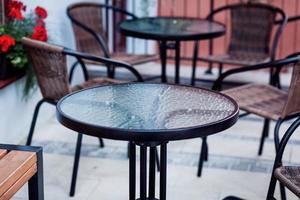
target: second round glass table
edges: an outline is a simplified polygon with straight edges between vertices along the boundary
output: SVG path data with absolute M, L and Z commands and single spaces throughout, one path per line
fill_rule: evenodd
M 57 118 L 63 125 L 78 132 L 93 136 L 104 138 L 120 140 L 126 140 L 130 142 L 130 151 L 129 172 L 130 176 L 129 193 L 129 199 L 132 200 L 136 199 L 136 145 L 140 147 L 140 194 L 139 199 L 144 200 L 148 199 L 155 200 L 155 147 L 160 146 L 161 153 L 160 186 L 159 199 L 166 200 L 167 160 L 167 144 L 169 141 L 187 139 L 201 137 L 220 132 L 230 127 L 237 121 L 238 115 L 238 107 L 235 101 L 229 97 L 222 94 L 205 89 L 186 86 L 163 84 L 129 83 L 115 85 L 95 87 L 70 94 L 60 100 L 57 105 Z M 149 173 L 148 196 L 147 195 L 147 149 L 150 148 Z
M 221 36 L 225 34 L 225 26 L 218 22 L 205 19 L 182 17 L 143 17 L 145 18 L 129 19 L 122 21 L 119 25 L 120 30 L 124 35 L 143 39 L 156 40 L 160 42 L 160 54 L 162 69 L 161 76 L 162 82 L 167 82 L 166 71 L 167 49 L 171 49 L 175 50 L 175 83 L 180 83 L 180 41 L 196 41 L 201 40 L 212 39 Z M 194 60 L 198 57 L 194 56 Z M 170 41 L 176 41 L 174 42 L 168 42 Z

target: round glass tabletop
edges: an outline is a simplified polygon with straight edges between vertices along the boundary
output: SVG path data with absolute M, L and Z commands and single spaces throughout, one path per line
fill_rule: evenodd
M 73 93 L 61 99 L 57 105 L 57 112 L 58 120 L 64 125 L 78 132 L 105 138 L 124 140 L 158 141 L 184 139 L 196 137 L 201 137 L 218 132 L 230 127 L 236 122 L 238 114 L 238 107 L 235 101 L 225 95 L 205 89 L 186 86 L 182 86 L 165 84 L 128 83 L 108 86 L 102 86 L 88 89 Z
M 164 40 L 194 40 L 207 39 L 217 37 L 223 35 L 225 32 L 225 26 L 220 23 L 203 19 L 194 18 L 172 17 L 145 17 L 147 18 L 130 19 L 122 21 L 119 25 L 120 31 L 124 34 L 128 36 L 137 37 L 145 39 Z

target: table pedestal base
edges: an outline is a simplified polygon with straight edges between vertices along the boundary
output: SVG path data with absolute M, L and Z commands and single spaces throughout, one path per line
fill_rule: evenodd
M 166 186 L 167 164 L 167 142 L 159 143 L 146 143 L 130 142 L 130 149 L 129 172 L 129 200 L 136 200 L 136 146 L 140 146 L 140 195 L 138 200 L 158 200 L 155 196 L 156 160 L 156 147 L 160 145 L 160 183 L 159 200 L 167 200 L 166 199 Z M 148 189 L 147 186 L 147 150 L 150 149 L 149 168 L 149 176 Z

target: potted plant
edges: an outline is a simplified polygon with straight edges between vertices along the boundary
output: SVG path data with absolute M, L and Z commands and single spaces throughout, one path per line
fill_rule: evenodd
M 32 12 L 26 13 L 26 7 L 21 1 L 17 0 L 9 0 L 6 6 L 5 13 L 6 19 L 4 24 L 0 24 L 0 79 L 5 79 L 15 74 L 15 73 L 26 72 L 27 76 L 26 81 L 24 88 L 24 95 L 26 96 L 35 83 L 35 78 L 30 65 L 29 60 L 22 46 L 21 41 L 22 37 L 29 37 L 38 40 L 43 41 L 47 41 L 48 38 L 44 20 L 47 18 L 47 11 L 43 8 L 38 6 Z

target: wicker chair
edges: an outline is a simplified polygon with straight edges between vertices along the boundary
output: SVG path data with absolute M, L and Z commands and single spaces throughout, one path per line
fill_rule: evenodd
M 258 156 L 262 154 L 265 139 L 269 134 L 270 121 L 272 120 L 276 121 L 275 132 L 275 142 L 278 147 L 279 141 L 278 136 L 280 127 L 284 121 L 288 120 L 298 115 L 300 111 L 300 104 L 297 100 L 297 95 L 300 95 L 300 88 L 296 83 L 300 78 L 300 64 L 296 63 L 298 60 L 298 56 L 300 53 L 291 54 L 287 59 L 277 61 L 239 68 L 231 69 L 220 75 L 220 77 L 216 80 L 212 89 L 215 90 L 221 90 L 224 79 L 230 75 L 262 69 L 266 69 L 275 68 L 274 77 L 278 77 L 283 66 L 290 65 L 295 64 L 293 74 L 293 77 L 290 88 L 288 93 L 278 88 L 278 84 L 274 83 L 277 87 L 270 85 L 254 84 L 250 84 L 223 91 L 223 92 L 236 100 L 241 110 L 247 111 L 241 115 L 240 118 L 249 114 L 255 114 L 261 117 L 265 118 L 258 154 Z M 208 152 L 207 137 L 202 138 L 202 143 L 199 160 L 197 176 L 200 177 L 202 173 L 203 162 L 208 159 Z
M 138 18 L 134 15 L 124 10 L 114 7 L 108 5 L 89 2 L 84 2 L 82 3 L 77 3 L 70 5 L 67 9 L 67 14 L 70 19 L 72 23 L 73 30 L 75 35 L 76 45 L 77 50 L 83 52 L 95 55 L 122 61 L 126 62 L 132 65 L 136 65 L 141 64 L 148 62 L 157 60 L 158 58 L 156 55 L 130 54 L 124 52 L 124 50 L 120 50 L 120 41 L 122 40 L 112 42 L 115 46 L 112 52 L 109 49 L 109 44 L 112 40 L 109 40 L 109 36 L 113 34 L 115 37 L 117 33 L 117 27 L 109 27 L 109 25 L 114 24 L 121 20 L 125 17 Z M 71 79 L 72 77 L 73 71 L 77 63 L 74 63 L 70 75 Z M 109 72 L 109 77 L 114 77 L 114 71 Z M 100 64 L 94 62 L 86 61 L 86 63 L 91 64 Z M 109 22 L 113 20 L 113 23 Z
M 276 183 L 278 180 L 280 184 L 281 198 L 286 200 L 286 196 L 284 188 L 285 187 L 289 189 L 292 192 L 299 198 L 300 198 L 300 166 L 283 166 L 282 163 L 282 159 L 285 148 L 290 138 L 295 131 L 300 125 L 300 118 L 296 119 L 293 123 L 288 129 L 281 140 L 277 150 L 277 152 L 273 168 L 272 175 L 271 179 L 267 196 L 267 199 L 276 199 L 274 198 L 274 194 Z
M 54 105 L 56 105 L 59 99 L 71 92 L 85 88 L 100 85 L 120 83 L 118 80 L 107 78 L 96 78 L 87 81 L 74 87 L 70 87 L 68 79 L 67 69 L 66 56 L 71 56 L 76 58 L 81 65 L 86 79 L 88 78 L 84 63 L 83 63 L 82 59 L 88 60 L 105 64 L 103 67 L 113 67 L 115 68 L 120 67 L 128 70 L 136 77 L 137 81 L 143 81 L 143 80 L 139 73 L 131 66 L 123 62 L 119 62 L 111 59 L 93 56 L 88 54 L 78 52 L 62 47 L 26 38 L 22 38 L 22 43 L 29 56 L 43 97 L 37 104 L 34 113 L 26 145 L 30 145 L 32 140 L 34 130 L 40 107 L 44 103 L 48 103 Z M 70 196 L 74 196 L 76 183 L 76 182 L 82 139 L 82 135 L 80 132 L 78 135 L 72 177 Z
M 207 18 L 208 20 L 212 20 L 215 15 L 221 12 L 230 11 L 231 23 L 229 45 L 226 54 L 222 55 L 212 55 L 212 41 L 210 41 L 210 55 L 206 57 L 200 57 L 199 60 L 211 63 L 207 73 L 211 73 L 212 63 L 219 63 L 219 76 L 222 72 L 223 64 L 227 64 L 241 66 L 246 66 L 273 61 L 276 55 L 276 51 L 279 39 L 287 20 L 284 12 L 280 9 L 269 5 L 257 3 L 239 3 L 218 8 L 210 13 Z M 195 44 L 194 59 L 192 73 L 191 84 L 194 85 L 196 80 L 196 69 L 198 54 L 198 40 Z M 275 37 L 270 45 L 272 30 L 276 23 L 278 27 L 275 33 Z
M 274 137 L 276 148 L 279 144 L 279 131 L 280 127 L 284 121 L 291 119 L 299 115 L 300 111 L 300 102 L 298 98 L 300 94 L 300 85 L 298 84 L 300 80 L 300 68 L 299 57 L 300 53 L 296 53 L 284 59 L 268 63 L 251 66 L 229 70 L 221 75 L 214 85 L 213 89 L 220 90 L 224 79 L 230 75 L 238 73 L 247 72 L 262 69 L 267 69 L 273 67 L 276 69 L 274 76 L 276 76 L 284 66 L 293 66 L 293 71 L 292 78 L 288 92 L 279 89 L 271 85 L 265 84 L 248 84 L 223 91 L 226 94 L 232 97 L 238 102 L 240 109 L 246 112 L 243 116 L 250 114 L 254 114 L 264 118 L 264 126 L 261 138 L 259 150 L 258 154 L 261 156 L 265 139 L 268 135 L 269 129 L 269 124 L 271 120 L 276 121 L 275 132 L 274 131 L 275 137 Z
M 272 174 L 266 199 L 267 200 L 275 200 L 274 193 L 277 180 L 280 184 L 281 199 L 286 200 L 285 186 L 287 188 L 299 198 L 300 198 L 300 166 L 283 166 L 282 163 L 282 159 L 285 148 L 290 138 L 298 127 L 300 126 L 300 118 L 297 118 L 288 129 L 281 140 L 281 141 L 278 148 L 273 167 Z M 223 199 L 224 200 L 244 200 L 240 198 L 233 196 L 229 196 Z

